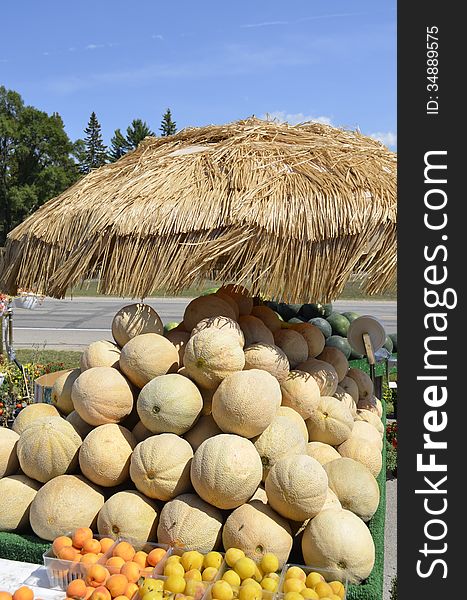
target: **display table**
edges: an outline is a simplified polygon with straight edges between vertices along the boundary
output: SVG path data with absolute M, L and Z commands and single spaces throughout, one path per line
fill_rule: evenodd
M 0 558 L 0 591 L 6 591 L 12 593 L 21 586 L 25 585 L 31 588 L 34 592 L 35 600 L 64 600 L 66 595 L 64 591 L 56 589 L 48 589 L 49 583 L 46 570 L 43 565 L 21 562 Z

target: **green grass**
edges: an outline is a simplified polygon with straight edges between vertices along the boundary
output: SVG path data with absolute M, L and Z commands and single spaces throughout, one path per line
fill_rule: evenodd
M 34 363 L 36 364 L 63 363 L 63 368 L 66 369 L 79 367 L 81 352 L 54 350 L 20 349 L 16 351 L 17 360 L 22 364 Z

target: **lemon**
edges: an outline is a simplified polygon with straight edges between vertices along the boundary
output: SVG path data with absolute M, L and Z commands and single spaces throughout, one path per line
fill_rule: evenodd
M 256 572 L 256 565 L 252 559 L 244 557 L 236 561 L 234 565 L 234 569 L 242 580 L 249 578 L 253 578 Z
M 265 577 L 261 582 L 261 587 L 266 590 L 272 592 L 276 592 L 278 586 L 278 582 L 268 577 Z
M 319 600 L 319 598 L 318 594 L 314 590 L 309 588 L 305 588 L 300 592 L 303 597 L 307 600 Z
M 284 581 L 283 588 L 284 593 L 291 592 L 296 592 L 300 593 L 306 586 L 304 581 L 300 579 L 296 578 L 289 578 Z
M 241 583 L 242 587 L 247 585 L 251 585 L 256 586 L 256 587 L 258 590 L 262 590 L 261 584 L 255 581 L 255 580 L 251 578 L 247 578 Z
M 340 597 L 343 600 L 345 596 L 345 588 L 341 581 L 334 581 L 330 582 L 328 582 L 335 595 Z
M 202 582 L 197 581 L 193 579 L 191 579 L 186 582 L 185 593 L 187 595 L 197 597 L 202 597 L 204 594 L 205 588 Z
M 205 581 L 212 581 L 216 576 L 219 570 L 213 567 L 207 567 L 207 568 L 203 570 L 202 576 L 202 580 Z
M 333 595 L 333 591 L 330 585 L 324 581 L 321 581 L 315 585 L 313 589 L 318 594 L 319 598 L 329 598 Z
M 303 600 L 303 596 L 300 593 L 296 592 L 289 592 L 284 595 L 284 600 Z
M 260 566 L 264 573 L 268 573 L 277 572 L 279 568 L 279 561 L 276 555 L 272 553 L 265 553 L 261 560 Z
M 299 567 L 290 567 L 287 571 L 285 578 L 286 580 L 291 578 L 296 579 L 301 579 L 304 583 L 307 577 L 304 571 Z
M 184 569 L 187 571 L 194 569 L 200 570 L 203 566 L 204 556 L 200 552 L 192 550 L 194 551 L 187 551 L 182 554 L 180 562 Z
M 234 567 L 235 563 L 241 558 L 245 557 L 245 553 L 241 550 L 236 548 L 230 548 L 226 551 L 225 556 L 225 558 L 226 562 L 229 567 Z
M 140 586 L 139 589 L 139 593 L 142 598 L 146 593 L 156 591 L 162 591 L 163 587 L 163 580 L 159 580 L 151 578 L 146 578 Z
M 233 590 L 230 584 L 223 580 L 219 580 L 212 585 L 211 591 L 211 595 L 214 600 L 233 600 Z
M 163 574 L 168 577 L 173 575 L 174 576 L 178 576 L 183 578 L 185 574 L 185 570 L 184 567 L 179 563 L 173 562 L 165 565 Z
M 174 554 L 174 555 L 169 556 L 166 561 L 166 564 L 174 563 L 180 563 L 181 559 L 181 556 L 177 555 Z
M 280 580 L 280 576 L 278 573 L 274 572 L 270 572 L 265 575 L 265 577 L 273 579 L 278 582 Z
M 324 577 L 319 573 L 317 572 L 310 572 L 306 578 L 306 586 L 313 589 L 314 587 L 317 583 L 325 581 Z
M 202 577 L 201 572 L 197 569 L 194 568 L 190 570 L 186 572 L 185 571 L 184 578 L 187 580 L 191 579 L 197 581 L 202 581 Z
M 223 559 L 222 555 L 219 552 L 213 551 L 207 553 L 204 557 L 203 562 L 203 566 L 204 568 L 211 567 L 218 569 L 219 569 L 222 563 Z
M 175 575 L 171 575 L 167 577 L 164 583 L 164 590 L 175 594 L 184 593 L 186 585 L 185 579 L 181 576 Z
M 255 572 L 252 578 L 259 583 L 261 582 L 264 577 L 264 574 L 260 568 L 256 565 L 255 566 Z
M 251 584 L 246 584 L 248 585 L 244 585 L 240 588 L 239 595 L 239 600 L 262 600 L 262 591 L 261 587 L 257 587 Z
M 239 575 L 233 570 L 228 570 L 222 575 L 222 580 L 226 581 L 232 586 L 240 586 L 241 582 Z

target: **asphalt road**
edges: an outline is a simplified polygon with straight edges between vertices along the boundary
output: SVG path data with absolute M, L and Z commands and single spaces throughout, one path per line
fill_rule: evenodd
M 131 301 L 112 298 L 81 298 L 58 300 L 47 298 L 40 307 L 34 310 L 14 308 L 14 345 L 18 348 L 36 347 L 41 348 L 79 350 L 94 341 L 109 338 L 113 315 L 123 306 Z M 339 301 L 334 304 L 337 311 L 353 311 L 374 316 L 382 323 L 388 333 L 395 332 L 397 327 L 396 301 Z M 147 302 L 159 313 L 164 324 L 171 321 L 181 321 L 185 307 L 190 300 L 185 298 L 154 298 Z

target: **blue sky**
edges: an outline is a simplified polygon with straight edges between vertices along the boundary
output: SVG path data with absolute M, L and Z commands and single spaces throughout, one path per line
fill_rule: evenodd
M 91 112 L 95 111 L 102 126 L 104 140 L 107 144 L 116 128 L 125 129 L 133 118 L 141 118 L 157 131 L 164 110 L 170 106 L 178 128 L 231 121 L 252 115 L 261 116 L 268 114 L 290 122 L 315 119 L 341 127 L 358 128 L 364 133 L 378 137 L 394 150 L 396 143 L 396 0 L 287 0 L 216 2 L 212 1 L 102 0 L 71 2 L 50 0 L 6 3 L 2 8 L 3 31 L 0 40 L 0 83 L 19 92 L 26 102 L 50 113 L 56 111 L 62 115 L 67 132 L 73 140 L 81 137 Z

